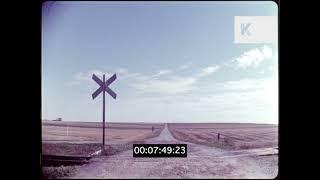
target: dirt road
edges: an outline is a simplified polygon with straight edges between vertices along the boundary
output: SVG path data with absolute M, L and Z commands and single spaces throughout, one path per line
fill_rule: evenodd
M 229 151 L 212 147 L 205 146 L 182 141 L 175 139 L 171 134 L 166 125 L 165 127 L 159 136 L 148 140 L 144 143 L 183 143 L 188 145 L 188 158 L 132 158 L 132 150 L 125 151 L 121 153 L 110 156 L 101 156 L 93 158 L 90 163 L 79 167 L 74 177 L 68 177 L 70 178 L 273 178 L 277 175 L 278 163 L 278 155 L 264 156 L 257 156 L 268 154 L 277 153 L 278 150 L 271 148 L 265 148 L 261 149 Z

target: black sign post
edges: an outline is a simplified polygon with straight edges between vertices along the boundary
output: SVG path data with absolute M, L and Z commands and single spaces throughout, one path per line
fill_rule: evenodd
M 103 93 L 103 148 L 104 150 L 105 140 L 105 92 L 109 92 L 107 93 L 112 96 L 115 100 L 117 95 L 108 87 L 116 78 L 116 74 L 113 74 L 106 82 L 105 79 L 105 75 L 103 75 L 103 81 L 101 81 L 94 73 L 92 77 L 92 78 L 100 87 L 92 94 L 92 98 L 95 99 L 102 91 Z

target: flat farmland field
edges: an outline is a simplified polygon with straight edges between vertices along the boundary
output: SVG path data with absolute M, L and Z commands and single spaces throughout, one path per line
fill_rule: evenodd
M 269 124 L 249 124 L 243 123 L 239 124 L 235 123 L 170 123 L 168 127 L 173 136 L 177 139 L 183 140 L 195 143 L 218 147 L 228 149 L 248 149 L 255 148 L 278 147 L 278 126 Z M 220 138 L 218 140 L 218 133 L 220 134 Z
M 102 141 L 102 123 L 92 122 L 70 122 L 48 121 L 42 121 L 42 153 L 52 155 L 87 155 L 101 148 Z M 165 124 L 136 123 L 106 123 L 105 134 L 105 139 L 106 149 L 109 148 L 108 152 L 111 153 L 114 151 L 120 151 L 127 148 L 128 144 L 135 142 L 142 142 L 146 139 L 153 137 L 158 136 Z M 152 132 L 152 127 L 154 128 Z
M 42 125 L 42 141 L 47 142 L 75 142 L 102 142 L 102 127 L 101 123 L 92 122 L 44 122 Z M 163 124 L 148 124 L 140 123 L 142 124 L 134 123 L 107 123 L 105 130 L 105 139 L 107 143 L 111 144 L 124 143 L 137 140 L 142 140 L 148 136 L 152 135 L 156 131 L 158 131 L 163 128 Z M 152 132 L 152 127 L 154 127 L 154 132 Z

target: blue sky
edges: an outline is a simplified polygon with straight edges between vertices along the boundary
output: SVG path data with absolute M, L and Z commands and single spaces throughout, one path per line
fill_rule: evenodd
M 45 2 L 42 9 L 42 119 L 53 119 L 60 117 L 67 121 L 102 121 L 102 95 L 92 101 L 91 94 L 99 87 L 91 78 L 93 72 L 100 77 L 104 74 L 109 77 L 116 72 L 118 79 L 109 86 L 118 94 L 116 101 L 107 95 L 106 102 L 106 115 L 107 121 L 118 122 L 235 122 L 278 123 L 278 94 L 277 79 L 278 59 L 277 44 L 234 44 L 234 16 L 277 16 L 277 6 L 272 2 L 114 2 Z

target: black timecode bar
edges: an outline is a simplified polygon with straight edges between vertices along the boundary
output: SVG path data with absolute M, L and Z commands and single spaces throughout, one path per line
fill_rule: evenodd
M 187 157 L 187 144 L 133 144 L 133 157 Z

